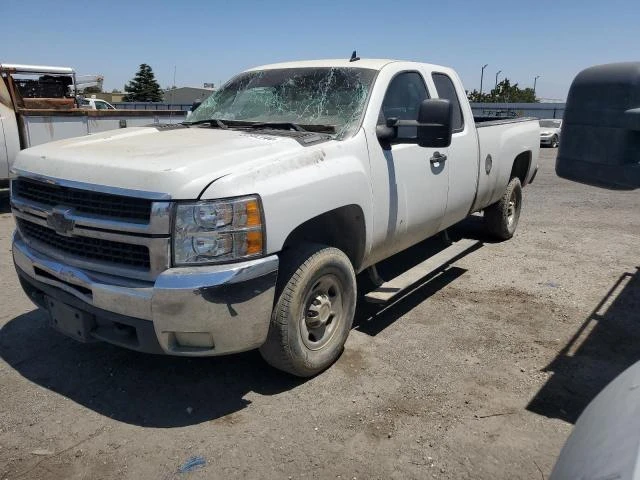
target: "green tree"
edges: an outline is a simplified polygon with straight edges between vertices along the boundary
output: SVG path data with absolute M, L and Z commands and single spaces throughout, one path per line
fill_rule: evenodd
M 466 93 L 470 102 L 489 103 L 496 103 L 500 102 L 513 103 L 538 103 L 539 99 L 536 98 L 533 88 L 528 88 L 520 89 L 517 83 L 512 85 L 509 79 L 505 79 L 497 84 L 497 86 L 488 93 L 481 94 L 476 90 Z
M 162 91 L 158 83 L 150 66 L 146 64 L 141 64 L 138 71 L 135 76 L 125 87 L 125 91 L 128 94 L 124 97 L 124 101 L 133 102 L 159 102 L 163 100 Z
M 122 93 L 119 89 L 115 88 L 114 88 L 111 93 Z
M 102 88 L 99 86 L 92 86 L 84 88 L 83 93 L 88 94 L 86 93 L 93 94 L 98 93 L 102 93 Z
M 493 101 L 491 98 L 490 94 L 484 93 L 480 94 L 480 92 L 474 89 L 471 93 L 467 91 L 467 95 L 468 99 L 471 102 L 484 103 L 489 103 Z

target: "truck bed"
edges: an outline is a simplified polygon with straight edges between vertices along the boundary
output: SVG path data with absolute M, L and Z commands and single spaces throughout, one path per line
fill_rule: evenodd
M 478 131 L 479 153 L 478 163 L 480 174 L 478 178 L 477 195 L 471 211 L 479 211 L 497 201 L 502 194 L 503 188 L 498 186 L 508 184 L 514 159 L 523 154 L 528 161 L 528 166 L 526 175 L 522 182 L 524 186 L 530 179 L 535 171 L 536 165 L 532 162 L 538 158 L 539 146 L 539 124 L 537 119 L 533 118 L 520 117 L 497 119 L 493 117 L 473 117 Z
M 497 125 L 501 125 L 515 123 L 537 120 L 536 118 L 530 117 L 521 117 L 503 118 L 499 118 L 492 116 L 474 116 L 474 121 L 476 125 L 476 128 L 479 128 Z

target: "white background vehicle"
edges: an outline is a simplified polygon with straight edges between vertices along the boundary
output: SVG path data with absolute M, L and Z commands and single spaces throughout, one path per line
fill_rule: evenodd
M 71 83 L 75 76 L 74 69 L 66 67 L 59 67 L 1 64 L 0 72 L 0 189 L 8 185 L 9 172 L 16 154 L 21 149 L 56 140 L 86 135 L 129 126 L 140 126 L 155 123 L 176 123 L 184 120 L 184 111 L 143 111 L 101 110 L 95 111 L 78 109 L 74 99 L 63 94 L 58 97 L 34 98 L 21 95 L 17 82 L 16 77 L 67 77 Z
M 216 355 L 258 348 L 269 363 L 294 375 L 309 376 L 320 372 L 338 358 L 352 325 L 356 303 L 356 274 L 367 271 L 377 281 L 375 264 L 447 228 L 471 214 L 483 210 L 488 231 L 500 240 L 514 235 L 522 203 L 522 187 L 532 181 L 538 168 L 539 126 L 536 119 L 474 120 L 461 80 L 452 69 L 430 64 L 385 60 L 324 60 L 270 65 L 242 73 L 202 103 L 185 125 L 100 133 L 89 138 L 64 140 L 25 150 L 15 160 L 16 179 L 12 182 L 12 207 L 19 228 L 13 244 L 14 261 L 24 289 L 35 302 L 50 311 L 53 327 L 81 341 L 103 340 L 137 350 L 178 355 Z M 423 274 L 469 249 L 473 242 L 462 241 L 447 248 L 418 269 L 381 284 L 366 295 L 369 301 L 387 302 Z
M 101 99 L 91 98 L 79 98 L 80 108 L 95 110 L 117 110 L 113 105 L 106 101 Z
M 562 124 L 562 119 L 539 119 L 540 129 L 540 142 L 541 146 L 549 146 L 553 148 L 557 148 L 559 144 Z

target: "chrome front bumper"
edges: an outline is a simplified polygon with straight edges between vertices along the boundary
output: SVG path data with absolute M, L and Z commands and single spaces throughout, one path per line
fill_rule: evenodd
M 279 261 L 275 255 L 251 261 L 226 265 L 168 269 L 159 275 L 154 282 L 126 279 L 101 273 L 92 272 L 65 265 L 31 248 L 16 234 L 13 241 L 13 259 L 24 288 L 36 303 L 42 306 L 42 299 L 49 297 L 86 313 L 94 328 L 89 332 L 92 337 L 138 350 L 176 355 L 199 356 L 218 355 L 249 350 L 261 346 L 265 341 L 269 327 Z M 129 337 L 151 331 L 151 325 L 156 338 L 149 341 Z M 111 326 L 118 334 L 108 333 Z

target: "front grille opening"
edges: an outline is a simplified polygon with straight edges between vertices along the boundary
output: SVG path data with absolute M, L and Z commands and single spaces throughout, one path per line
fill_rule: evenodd
M 26 178 L 18 178 L 12 182 L 13 194 L 20 198 L 36 202 L 53 207 L 64 206 L 73 208 L 78 212 L 119 219 L 148 222 L 150 220 L 152 201 L 144 199 L 103 193 L 50 184 Z
M 88 288 L 68 282 L 62 280 L 53 275 L 46 271 L 38 267 L 34 267 L 35 274 L 41 277 L 49 279 L 65 285 L 71 288 L 88 297 L 92 297 L 92 290 Z
M 46 227 L 17 218 L 17 224 L 22 236 L 29 240 L 34 240 L 61 252 L 70 254 L 82 259 L 103 261 L 111 264 L 150 270 L 150 258 L 148 246 L 124 243 L 87 237 L 67 237 L 59 235 L 53 230 Z

